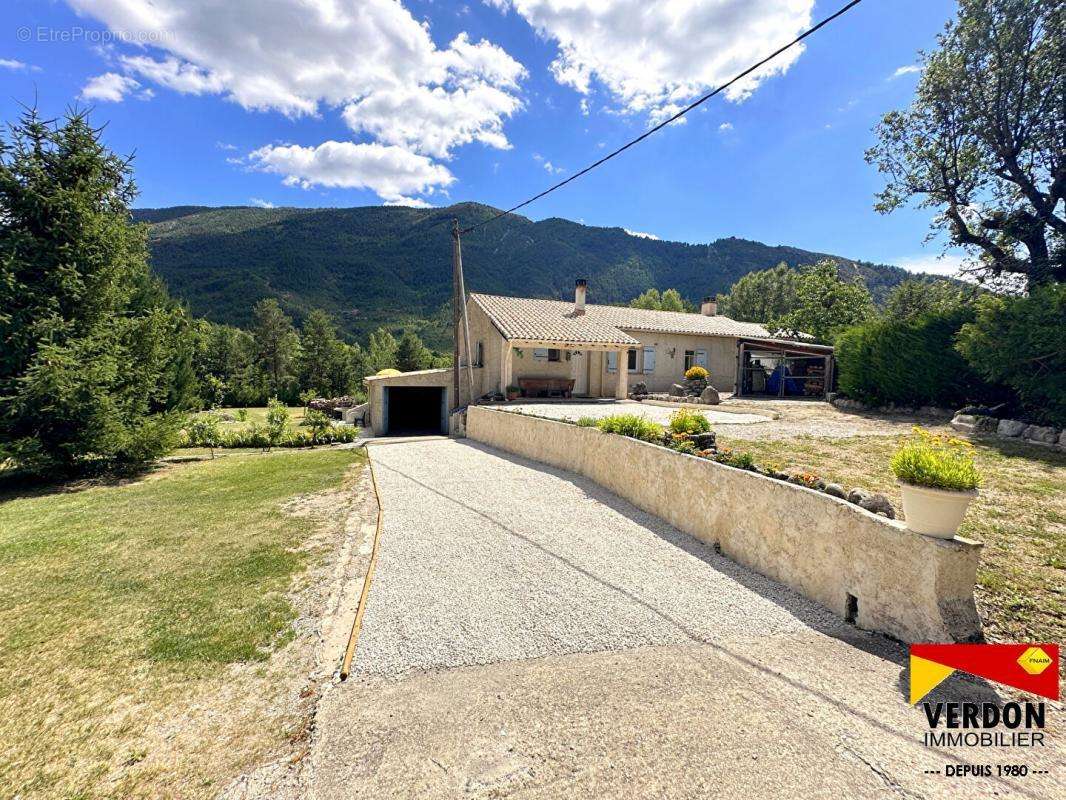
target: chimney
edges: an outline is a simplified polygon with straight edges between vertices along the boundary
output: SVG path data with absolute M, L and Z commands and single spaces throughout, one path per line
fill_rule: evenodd
M 580 315 L 585 313 L 585 305 L 587 285 L 587 279 L 577 279 L 575 285 L 575 304 L 574 311 L 575 315 Z
M 711 296 L 703 297 L 703 300 L 701 306 L 700 313 L 705 316 L 713 316 L 717 315 L 717 302 L 715 298 Z

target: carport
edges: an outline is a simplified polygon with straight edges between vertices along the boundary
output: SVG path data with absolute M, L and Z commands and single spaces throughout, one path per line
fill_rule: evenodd
M 831 346 L 780 339 L 739 338 L 737 348 L 737 379 L 734 396 L 763 396 L 824 398 L 832 389 L 835 378 L 833 350 Z
M 369 413 L 369 424 L 375 436 L 398 435 L 439 435 L 448 433 L 451 404 L 451 370 L 447 368 L 381 375 L 369 376 L 363 380 L 368 388 Z

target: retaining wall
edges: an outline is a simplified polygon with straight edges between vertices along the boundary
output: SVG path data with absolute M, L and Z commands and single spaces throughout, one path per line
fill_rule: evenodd
M 583 475 L 639 507 L 704 542 L 718 547 L 725 556 L 788 586 L 842 616 L 849 617 L 861 628 L 882 632 L 907 642 L 944 642 L 972 640 L 980 636 L 980 621 L 972 598 L 981 543 L 963 539 L 941 540 L 910 532 L 905 526 L 823 493 L 625 437 L 566 423 L 471 405 L 467 413 L 467 436 L 490 446 Z

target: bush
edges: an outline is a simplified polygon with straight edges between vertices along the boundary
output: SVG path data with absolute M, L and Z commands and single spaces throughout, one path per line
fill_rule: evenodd
M 662 426 L 648 420 L 645 417 L 633 414 L 620 414 L 602 418 L 597 423 L 598 428 L 607 433 L 614 433 L 645 441 L 656 442 L 661 440 L 663 432 Z
M 210 448 L 213 458 L 215 448 L 220 447 L 223 440 L 220 424 L 220 418 L 216 413 L 206 412 L 195 415 L 186 427 L 187 440 L 190 446 L 206 447 Z
M 265 431 L 268 441 L 267 447 L 276 446 L 287 433 L 289 414 L 287 407 L 275 397 L 268 400 Z
M 963 325 L 958 335 L 957 347 L 970 366 L 985 379 L 1005 384 L 1015 391 L 1027 414 L 1034 419 L 1053 424 L 1066 425 L 1066 299 L 1066 283 L 1033 288 L 1028 297 L 1002 297 L 987 295 L 979 299 L 974 320 Z
M 684 375 L 687 380 L 706 380 L 709 376 L 708 370 L 701 366 L 696 365 L 689 368 L 684 374 Z
M 754 456 L 747 452 L 736 452 L 728 448 L 722 448 L 713 458 L 716 462 L 740 469 L 755 471 L 755 466 Z
M 271 440 L 266 428 L 262 426 L 254 425 L 246 429 L 223 433 L 217 446 L 225 449 L 246 448 L 266 449 L 270 447 L 292 448 L 309 447 L 316 445 L 344 443 L 355 441 L 361 434 L 359 428 L 352 426 L 333 426 L 322 432 L 316 437 L 313 431 L 305 429 L 286 431 L 282 437 L 276 440 Z M 178 445 L 182 447 L 205 446 L 193 441 L 187 431 Z
M 980 476 L 975 464 L 972 445 L 968 442 L 947 436 L 935 435 L 916 427 L 914 435 L 903 442 L 891 461 L 891 467 L 898 480 L 907 484 L 948 490 L 965 491 L 976 489 L 980 482 Z
M 582 416 L 577 420 L 575 424 L 580 427 L 598 427 L 598 421 L 596 418 L 589 416 Z
M 673 433 L 694 434 L 708 432 L 711 428 L 711 424 L 703 414 L 693 410 L 682 408 L 673 413 L 670 418 L 669 427 Z
M 332 422 L 328 416 L 322 411 L 314 409 L 308 409 L 305 414 L 302 425 L 311 429 L 312 437 L 313 441 L 318 441 L 329 429 L 333 427 Z
M 849 397 L 874 405 L 891 403 L 900 405 L 957 407 L 968 402 L 992 402 L 1002 399 L 1003 391 L 985 382 L 966 362 L 954 346 L 955 336 L 974 313 L 972 308 L 959 308 L 942 312 L 932 312 L 910 320 L 881 319 L 850 328 L 838 337 L 835 350 L 839 390 Z

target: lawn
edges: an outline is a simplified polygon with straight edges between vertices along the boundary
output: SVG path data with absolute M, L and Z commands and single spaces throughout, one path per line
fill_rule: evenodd
M 338 524 L 351 483 L 365 459 L 362 451 L 333 449 L 263 454 L 234 453 L 209 461 L 165 465 L 137 481 L 31 494 L 0 495 L 0 797 L 45 798 L 212 797 L 231 779 L 283 746 L 303 725 L 291 683 L 306 676 L 292 643 L 295 589 L 309 566 L 323 563 L 325 529 Z M 301 514 L 285 504 L 302 497 Z
M 223 421 L 222 426 L 223 431 L 235 430 L 249 428 L 252 424 L 265 425 L 267 407 L 248 407 L 242 410 L 247 411 L 247 418 L 243 421 L 236 418 L 241 409 L 235 408 L 227 408 L 219 409 L 219 413 L 235 419 L 231 421 Z M 300 425 L 304 417 L 305 409 L 302 405 L 295 407 L 288 407 L 290 425 L 295 427 Z
M 1066 640 L 1066 454 L 1016 442 L 975 438 L 976 461 L 985 479 L 978 499 L 973 503 L 959 534 L 985 542 L 978 573 L 977 600 L 988 640 L 1058 642 Z M 898 439 L 891 436 L 869 436 L 844 439 L 801 438 L 769 440 L 734 440 L 719 432 L 719 444 L 754 453 L 759 464 L 777 461 L 785 468 L 805 469 L 846 487 L 860 486 L 885 493 L 901 515 L 901 494 L 888 465 Z

